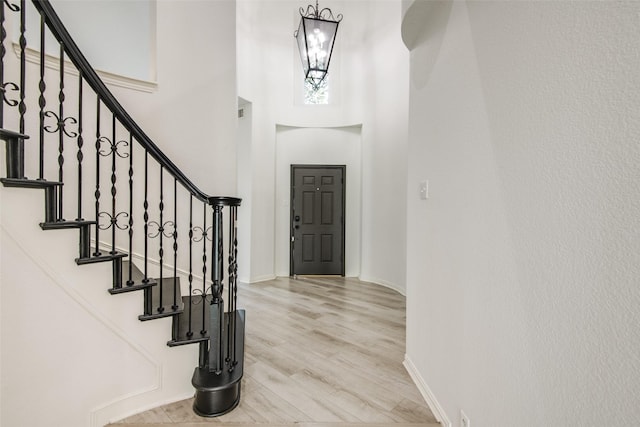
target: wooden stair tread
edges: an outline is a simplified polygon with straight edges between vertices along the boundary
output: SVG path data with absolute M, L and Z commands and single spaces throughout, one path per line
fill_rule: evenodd
M 128 260 L 124 260 L 122 264 L 122 282 L 123 284 L 121 288 L 111 288 L 108 290 L 110 294 L 118 294 L 137 291 L 158 285 L 156 281 L 148 278 L 145 282 L 145 275 L 135 264 Z M 129 278 L 129 267 L 131 267 L 131 278 Z
M 94 221 L 84 220 L 74 220 L 70 221 L 62 220 L 52 222 L 44 222 L 40 223 L 40 227 L 44 230 L 68 229 L 72 229 L 81 228 L 81 227 L 94 225 L 98 222 Z
M 31 138 L 27 135 L 17 132 L 6 129 L 0 128 L 0 139 L 4 140 L 11 139 L 28 139 Z
M 42 180 L 36 180 L 25 178 L 0 178 L 0 182 L 6 187 L 30 188 L 37 189 L 44 189 L 63 185 L 62 182 Z
M 194 296 L 186 296 L 182 298 L 185 309 L 182 314 L 174 317 L 173 322 L 177 323 L 177 334 L 175 338 L 166 343 L 170 347 L 182 345 L 198 343 L 209 339 L 209 332 L 201 333 L 201 328 L 204 309 L 204 315 L 205 323 L 208 327 L 209 315 L 209 302 L 200 295 Z M 189 326 L 189 315 L 191 315 L 191 329 Z M 194 302 L 190 306 L 190 299 Z
M 152 311 L 150 314 L 143 314 L 139 316 L 139 320 L 144 321 L 160 318 L 178 315 L 182 313 L 184 309 L 184 303 L 181 295 L 180 280 L 177 276 L 175 279 L 176 293 L 176 304 L 174 307 L 174 277 L 168 277 L 161 280 L 155 279 L 154 280 L 159 286 L 151 289 Z M 162 302 L 160 299 L 160 287 L 162 287 Z
M 119 252 L 103 252 L 98 255 L 94 255 L 95 251 L 92 249 L 92 256 L 85 258 L 76 258 L 75 261 L 78 265 L 83 265 L 104 262 L 112 261 L 119 258 L 123 258 L 127 256 L 127 254 Z

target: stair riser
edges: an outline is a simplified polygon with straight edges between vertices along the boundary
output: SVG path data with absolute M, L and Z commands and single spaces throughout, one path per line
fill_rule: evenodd
M 6 170 L 7 178 L 24 179 L 24 141 L 21 139 L 12 139 L 7 141 L 6 142 Z
M 45 222 L 54 222 L 58 219 L 56 214 L 57 206 L 57 191 L 58 191 L 56 187 L 46 187 L 45 190 Z
M 87 226 L 82 226 L 79 230 L 79 258 L 86 258 L 90 256 L 91 247 L 90 246 L 90 225 L 85 225 Z

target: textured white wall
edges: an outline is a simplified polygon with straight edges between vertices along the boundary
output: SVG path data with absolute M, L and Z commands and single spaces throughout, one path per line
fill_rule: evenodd
M 401 43 L 399 2 L 390 0 L 363 2 L 336 1 L 321 5 L 345 16 L 340 25 L 331 67 L 332 100 L 337 102 L 326 106 L 304 106 L 299 99 L 302 72 L 292 33 L 299 20 L 298 8 L 302 5 L 296 1 L 269 1 L 239 0 L 238 5 L 238 79 L 239 95 L 253 103 L 252 168 L 251 281 L 273 277 L 277 273 L 274 247 L 280 236 L 275 235 L 275 225 L 283 218 L 276 218 L 276 171 L 276 125 L 316 128 L 326 128 L 362 125 L 362 243 L 361 277 L 391 286 L 402 291 L 405 284 L 405 207 L 406 115 L 408 100 L 408 54 Z
M 411 76 L 408 191 L 407 357 L 454 426 L 458 426 L 461 408 L 469 417 L 473 426 L 630 426 L 640 421 L 640 328 L 638 277 L 640 273 L 640 118 L 640 37 L 640 2 L 493 2 L 437 2 L 429 23 L 410 39 L 417 41 L 411 54 Z M 422 179 L 429 179 L 430 198 L 422 202 L 413 191 Z
M 114 87 L 113 92 L 133 117 L 173 162 L 204 192 L 214 195 L 236 195 L 236 148 L 237 112 L 235 22 L 235 0 L 204 1 L 192 0 L 183 1 L 159 0 L 156 5 L 157 13 L 157 74 L 158 90 L 153 93 L 141 93 Z
M 404 293 L 406 281 L 406 172 L 407 151 L 409 58 L 400 38 L 400 1 L 377 1 L 367 10 L 366 21 L 371 23 L 364 36 L 365 47 L 357 61 L 365 67 L 361 84 L 363 84 L 365 124 L 363 128 L 363 181 L 365 185 L 363 190 L 362 257 L 361 279 L 385 285 Z
M 276 155 L 276 240 L 275 244 L 276 276 L 288 276 L 290 272 L 290 232 L 291 164 L 346 165 L 345 184 L 345 275 L 349 277 L 357 277 L 360 273 L 361 247 L 361 179 L 362 175 L 361 136 L 361 126 L 338 128 L 301 128 L 278 126 L 277 130 Z
M 52 5 L 70 33 L 75 35 L 74 39 L 87 58 L 96 69 L 138 79 L 156 81 L 156 1 L 140 0 L 127 2 L 113 1 L 52 0 Z M 28 29 L 39 28 L 39 14 L 29 14 L 27 24 Z M 54 46 L 55 40 L 50 34 L 46 41 L 46 46 Z M 13 39 L 17 41 L 17 29 Z

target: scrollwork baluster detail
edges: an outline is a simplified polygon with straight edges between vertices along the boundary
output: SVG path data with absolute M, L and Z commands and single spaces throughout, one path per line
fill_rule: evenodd
M 6 5 L 11 11 L 16 12 L 20 11 L 21 10 L 19 5 L 12 3 L 11 2 L 7 0 L 3 0 L 4 5 Z
M 144 167 L 144 200 L 143 204 L 144 212 L 143 214 L 144 226 L 144 279 L 143 279 L 146 284 L 149 281 L 148 276 L 148 222 L 149 218 L 148 209 L 149 206 L 148 201 L 148 152 L 149 151 L 145 150 Z
M 0 101 L 0 128 L 4 127 L 4 105 L 7 104 L 9 106 L 14 107 L 18 105 L 18 101 L 7 98 L 7 91 L 10 90 L 18 91 L 19 89 L 15 83 L 4 81 L 4 61 L 6 53 L 5 41 L 7 37 L 7 33 L 5 25 L 5 6 L 12 12 L 17 12 L 21 9 L 17 5 L 10 3 L 6 0 L 4 0 L 0 5 L 0 93 L 2 93 L 2 101 Z
M 45 71 L 45 19 L 42 14 L 40 17 L 40 65 L 39 69 L 40 73 L 40 78 L 38 87 L 39 91 L 38 106 L 39 104 L 39 120 L 40 124 L 39 129 L 39 179 L 44 180 L 44 150 L 45 120 L 45 115 L 46 99 L 45 94 L 46 90 Z
M 203 203 L 203 226 L 201 227 L 202 233 L 202 238 L 200 239 L 203 243 L 203 254 L 202 259 L 203 263 L 202 270 L 202 295 L 206 295 L 206 288 L 207 266 L 207 233 L 210 228 L 207 228 L 207 220 L 206 222 L 207 214 L 207 205 Z M 202 324 L 201 335 L 205 335 L 207 332 L 207 323 L 205 314 L 205 310 L 203 308 L 202 313 Z
M 62 119 L 64 116 L 64 103 L 65 99 L 64 88 L 64 59 L 65 53 L 64 48 L 64 44 L 60 42 L 59 83 L 59 93 L 58 97 L 59 103 L 59 122 L 58 126 L 60 131 L 59 134 L 58 157 L 58 182 L 64 182 L 64 167 L 63 169 L 64 161 L 64 137 L 66 133 L 65 128 L 65 121 L 68 119 Z M 63 209 L 63 186 L 58 187 L 58 212 L 59 218 L 64 218 Z M 73 134 L 71 135 L 67 135 L 73 138 L 77 136 L 77 134 Z M 73 122 L 77 123 L 74 118 Z
M 116 230 L 127 230 L 129 226 L 128 222 L 122 226 L 119 222 L 121 218 L 130 221 L 130 213 L 122 211 L 117 213 L 117 177 L 116 172 L 117 158 L 130 158 L 129 152 L 124 152 L 125 147 L 130 147 L 130 142 L 125 140 L 115 141 L 116 137 L 116 125 L 115 116 L 112 116 L 112 134 L 111 138 L 99 135 L 97 141 L 96 146 L 98 157 L 111 157 L 111 172 L 110 179 L 111 185 L 110 189 L 111 199 L 111 212 L 101 211 L 98 214 L 98 218 L 108 217 L 107 225 L 99 224 L 99 230 L 111 230 L 111 254 L 116 253 Z
M 174 217 L 173 224 L 174 222 L 173 241 L 173 247 L 174 255 L 173 264 L 174 268 L 173 273 L 173 303 L 172 308 L 174 311 L 178 309 L 178 300 L 177 302 L 178 294 L 177 289 L 178 285 L 177 268 L 177 263 L 178 245 L 177 241 L 178 235 L 177 228 L 177 180 L 174 176 Z
M 160 238 L 159 243 L 159 252 L 158 250 L 159 258 L 160 269 L 159 280 L 160 285 L 159 288 L 159 305 L 157 310 L 160 314 L 164 311 L 163 300 L 163 257 L 164 253 L 163 244 L 164 229 L 163 216 L 164 209 L 163 190 L 163 175 L 164 169 L 161 165 L 160 170 L 160 188 L 159 211 L 159 217 L 160 219 L 159 224 L 161 224 L 158 234 Z
M 129 222 L 128 226 L 129 252 L 128 250 L 130 260 L 133 254 L 133 227 L 134 223 L 133 214 L 133 197 L 134 199 L 133 178 L 134 173 L 133 164 L 133 138 L 130 132 L 129 137 L 129 169 L 128 173 L 129 179 Z M 127 285 L 133 285 L 132 274 L 133 263 L 129 261 L 128 268 L 128 276 Z
M 193 223 L 193 196 L 194 195 L 190 194 L 189 203 L 189 272 L 188 276 L 189 290 L 188 292 L 190 297 L 192 295 L 193 287 L 193 238 L 194 234 Z M 191 298 L 189 298 L 188 315 L 188 322 L 187 337 L 193 337 L 192 324 L 192 303 Z
M 79 73 L 78 88 L 78 121 L 77 144 L 77 149 L 76 158 L 78 163 L 77 180 L 78 201 L 77 212 L 77 220 L 79 221 L 83 219 L 82 212 L 82 164 L 84 156 L 82 151 L 84 143 L 82 132 L 83 120 L 83 77 L 81 72 Z
M 100 131 L 100 125 L 101 105 L 100 98 L 96 97 L 97 104 L 96 107 L 96 140 L 95 144 L 96 158 L 96 180 L 94 196 L 95 200 L 95 216 L 97 222 L 100 215 L 100 195 L 101 197 L 100 188 L 100 169 L 101 147 L 102 139 Z M 100 255 L 99 246 L 100 227 L 99 223 L 96 223 L 95 231 L 96 245 L 94 255 L 98 256 Z
M 19 122 L 19 132 L 23 135 L 25 132 L 25 115 L 27 108 L 25 101 L 26 94 L 26 90 L 25 86 L 26 82 L 26 50 L 27 42 L 25 34 L 26 32 L 26 19 L 25 0 L 21 0 L 19 9 L 20 13 L 20 33 L 19 37 L 20 59 L 20 72 L 19 95 L 18 109 L 20 117 Z M 24 146 L 20 147 L 21 157 L 23 154 Z

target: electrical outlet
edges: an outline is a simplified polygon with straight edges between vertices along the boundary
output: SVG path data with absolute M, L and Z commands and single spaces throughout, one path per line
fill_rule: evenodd
M 461 420 L 460 427 L 471 427 L 471 423 L 469 417 L 461 410 L 460 415 L 461 413 Z

